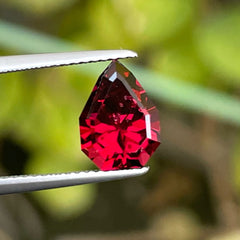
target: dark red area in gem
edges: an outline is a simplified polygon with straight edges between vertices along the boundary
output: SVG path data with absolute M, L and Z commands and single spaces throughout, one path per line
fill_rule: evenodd
M 160 143 L 160 124 L 158 111 L 149 99 L 145 91 L 130 71 L 117 61 L 113 61 L 101 75 L 96 83 L 79 119 L 81 140 L 81 150 L 102 170 L 109 170 L 131 168 L 139 168 L 145 165 Z

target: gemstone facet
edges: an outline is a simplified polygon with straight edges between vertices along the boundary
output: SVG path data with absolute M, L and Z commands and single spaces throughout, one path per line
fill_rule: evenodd
M 145 165 L 160 143 L 160 124 L 158 111 L 149 99 L 145 91 L 130 71 L 116 60 L 112 62 L 100 76 L 79 118 L 81 142 L 81 150 L 102 170 L 113 170 L 129 168 L 139 168 Z

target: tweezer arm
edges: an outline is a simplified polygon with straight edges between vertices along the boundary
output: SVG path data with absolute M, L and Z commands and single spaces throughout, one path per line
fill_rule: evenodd
M 137 53 L 129 50 L 98 50 L 94 51 L 83 51 L 75 52 L 53 53 L 32 54 L 26 55 L 4 56 L 0 57 L 0 73 L 12 72 L 40 68 L 59 66 L 77 64 L 104 61 L 123 58 L 128 58 L 137 57 Z
M 148 167 L 144 167 L 139 169 L 133 169 L 110 171 L 99 171 L 77 172 L 64 173 L 56 174 L 38 175 L 34 175 L 12 176 L 0 177 L 0 195 L 5 194 L 25 192 L 39 190 L 49 189 L 63 187 L 92 183 L 103 182 L 122 179 L 126 178 L 139 176 L 145 174 L 149 169 Z

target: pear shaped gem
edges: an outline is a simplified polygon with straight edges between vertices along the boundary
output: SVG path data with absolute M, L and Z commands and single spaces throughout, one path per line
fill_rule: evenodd
M 79 119 L 81 142 L 81 150 L 102 170 L 113 170 L 129 168 L 139 168 L 145 165 L 160 143 L 160 124 L 158 111 L 149 99 L 145 91 L 130 71 L 117 61 L 113 61 L 100 76 L 83 110 Z

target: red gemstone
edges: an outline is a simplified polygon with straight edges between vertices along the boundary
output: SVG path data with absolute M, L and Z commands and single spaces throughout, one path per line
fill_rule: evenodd
M 102 170 L 110 170 L 130 168 L 139 168 L 145 165 L 160 143 L 160 124 L 158 111 L 149 99 L 145 91 L 130 71 L 117 61 L 113 61 L 100 76 L 87 102 L 79 119 L 80 124 L 81 146 L 82 151 Z

